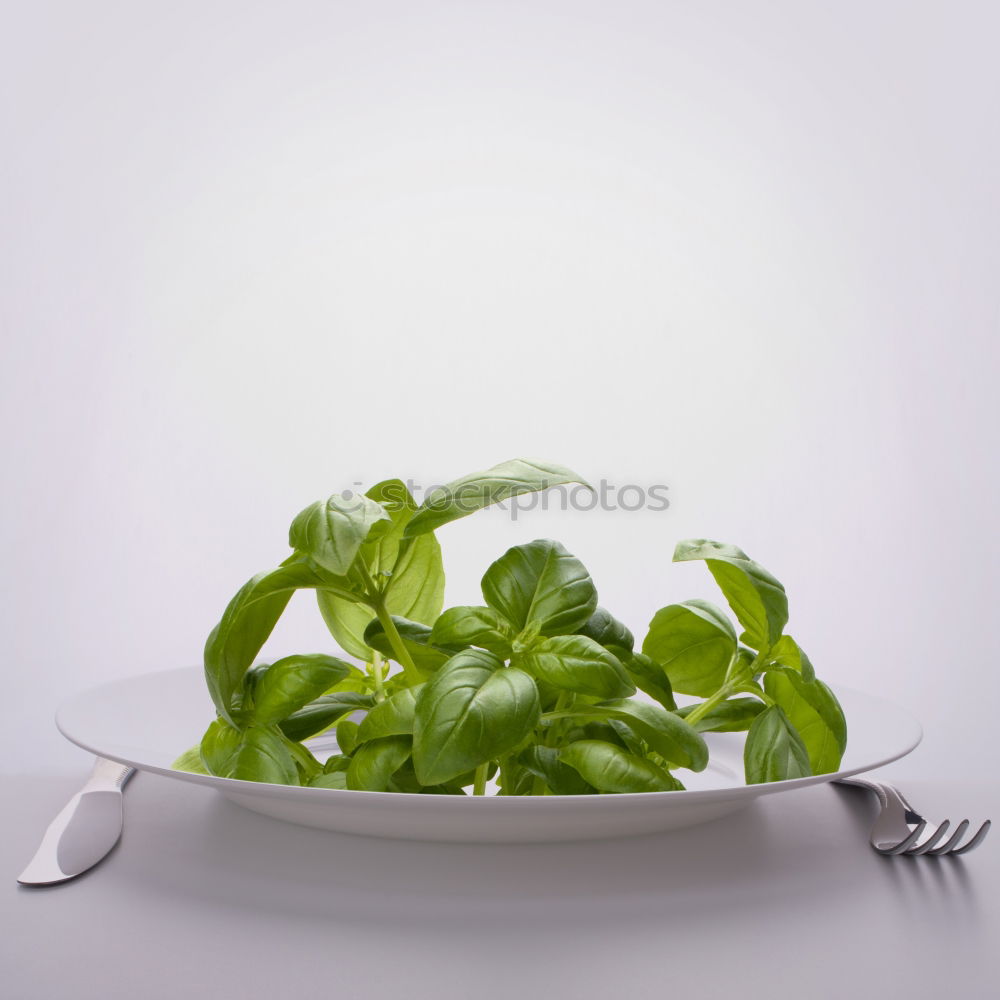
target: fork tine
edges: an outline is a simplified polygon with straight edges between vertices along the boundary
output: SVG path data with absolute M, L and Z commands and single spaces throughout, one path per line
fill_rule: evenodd
M 991 821 L 986 820 L 970 841 L 961 847 L 956 849 L 950 853 L 954 856 L 970 852 L 980 845 L 985 838 L 991 826 Z
M 938 827 L 930 837 L 920 844 L 913 847 L 906 851 L 907 856 L 919 856 L 925 854 L 939 842 L 950 827 L 950 821 L 944 820 Z
M 904 840 L 890 848 L 884 848 L 872 845 L 880 853 L 887 856 L 894 856 L 902 853 L 910 848 L 919 838 L 923 832 L 926 826 L 926 821 L 921 820 L 917 826 Z
M 940 856 L 948 853 L 952 851 L 962 838 L 970 824 L 968 820 L 964 819 L 959 824 L 955 831 L 944 844 L 927 852 L 931 856 Z

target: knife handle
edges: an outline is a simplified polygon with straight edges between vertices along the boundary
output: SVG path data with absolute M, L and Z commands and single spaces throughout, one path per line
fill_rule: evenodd
M 135 772 L 135 768 L 104 758 L 98 757 L 95 762 L 89 778 L 83 790 L 102 790 L 121 791 L 128 780 Z

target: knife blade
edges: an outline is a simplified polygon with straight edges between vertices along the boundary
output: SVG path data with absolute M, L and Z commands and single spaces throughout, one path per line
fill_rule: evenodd
M 33 858 L 17 880 L 24 886 L 47 886 L 70 880 L 90 869 L 106 856 L 120 839 L 123 825 L 123 787 L 135 771 L 133 767 L 97 757 L 88 781 L 70 800 L 49 826 Z

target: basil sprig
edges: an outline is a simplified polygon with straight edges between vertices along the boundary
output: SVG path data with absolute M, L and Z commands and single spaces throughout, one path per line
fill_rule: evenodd
M 698 600 L 665 607 L 654 615 L 642 651 L 662 663 L 674 690 L 704 697 L 703 703 L 680 711 L 688 722 L 701 731 L 748 731 L 744 754 L 745 777 L 748 784 L 836 772 L 846 747 L 847 733 L 843 711 L 832 691 L 816 677 L 811 661 L 792 636 L 784 631 L 789 615 L 785 589 L 773 575 L 734 546 L 701 538 L 678 543 L 673 561 L 704 560 L 743 630 L 738 639 L 727 617 L 714 605 Z
M 797 642 L 786 632 L 789 604 L 782 584 L 738 548 L 703 539 L 680 542 L 673 559 L 704 561 L 740 626 L 739 633 L 721 608 L 697 598 L 657 610 L 639 651 L 631 630 L 598 603 L 597 589 L 583 564 L 556 541 L 541 539 L 513 547 L 491 564 L 481 580 L 483 605 L 443 608 L 444 570 L 435 528 L 522 493 L 584 480 L 567 468 L 517 459 L 438 488 L 419 506 L 400 479 L 384 480 L 362 495 L 342 492 L 312 504 L 295 516 L 289 531 L 290 555 L 279 567 L 252 577 L 234 596 L 205 644 L 205 678 L 217 714 L 198 746 L 181 755 L 175 767 L 231 778 L 326 788 L 430 794 L 482 794 L 493 777 L 501 795 L 609 794 L 683 789 L 679 771 L 702 771 L 709 763 L 709 748 L 702 733 L 746 731 L 745 767 L 748 784 L 836 771 L 847 743 L 841 707 Z M 325 653 L 286 656 L 272 663 L 254 663 L 294 592 L 312 591 L 333 639 L 363 667 Z M 302 742 L 335 727 L 338 752 L 323 762 Z M 674 693 L 703 699 L 678 708 Z

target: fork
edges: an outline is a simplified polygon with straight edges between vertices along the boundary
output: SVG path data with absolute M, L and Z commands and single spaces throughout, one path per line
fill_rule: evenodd
M 872 828 L 870 835 L 871 846 L 883 856 L 960 855 L 972 851 L 983 842 L 991 826 L 988 819 L 968 841 L 958 846 L 970 825 L 967 819 L 962 820 L 948 840 L 941 844 L 950 827 L 950 820 L 944 820 L 926 839 L 920 839 L 928 823 L 907 801 L 899 790 L 892 785 L 861 777 L 836 779 L 835 784 L 852 785 L 873 791 L 879 799 L 881 811 Z

